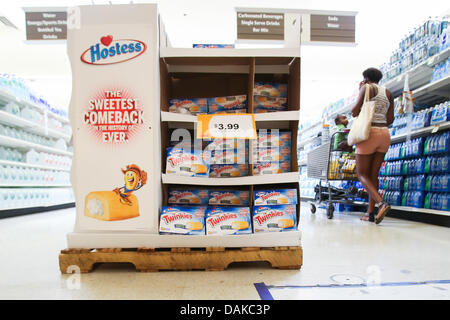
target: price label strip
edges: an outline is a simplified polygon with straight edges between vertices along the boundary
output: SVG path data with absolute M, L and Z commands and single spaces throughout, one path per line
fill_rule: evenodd
M 228 139 L 255 139 L 257 138 L 254 114 L 223 114 L 215 115 L 197 115 L 197 139 L 204 139 L 219 138 Z

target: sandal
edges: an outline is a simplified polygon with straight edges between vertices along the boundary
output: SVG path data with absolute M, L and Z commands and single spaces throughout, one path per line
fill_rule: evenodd
M 382 221 L 391 208 L 389 204 L 385 202 L 380 202 L 378 208 L 378 213 L 375 220 L 375 223 L 378 224 Z
M 375 210 L 372 212 L 366 213 L 362 218 L 361 216 L 360 220 L 365 221 L 374 222 L 375 220 L 375 212 L 377 209 L 376 207 Z

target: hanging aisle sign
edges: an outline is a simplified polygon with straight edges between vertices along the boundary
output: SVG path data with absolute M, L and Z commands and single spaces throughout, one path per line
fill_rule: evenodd
M 310 17 L 310 39 L 313 43 L 314 41 L 321 42 L 342 42 L 355 43 L 355 16 L 324 15 L 316 15 L 312 14 Z
M 284 40 L 284 13 L 256 12 L 237 12 L 237 39 L 264 40 Z
M 25 14 L 26 36 L 26 40 L 67 40 L 67 12 L 65 8 L 24 8 Z

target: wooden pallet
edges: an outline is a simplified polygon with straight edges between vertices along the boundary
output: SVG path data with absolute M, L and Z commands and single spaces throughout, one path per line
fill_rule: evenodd
M 99 249 L 68 249 L 62 250 L 59 256 L 60 269 L 62 273 L 73 273 L 74 269 L 84 273 L 90 272 L 96 263 L 132 263 L 138 271 L 145 272 L 154 272 L 162 270 L 191 271 L 191 270 L 224 271 L 232 262 L 249 262 L 264 261 L 269 262 L 273 268 L 286 269 L 300 269 L 302 265 L 302 249 L 299 245 L 294 247 L 265 247 L 235 248 L 212 247 L 210 248 L 148 248 L 126 249 L 115 248 Z

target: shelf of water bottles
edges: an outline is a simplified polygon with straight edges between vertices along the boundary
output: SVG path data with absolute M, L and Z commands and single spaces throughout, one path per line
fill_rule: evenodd
M 0 105 L 0 124 L 11 126 L 24 129 L 32 133 L 58 139 L 61 138 L 67 141 L 69 141 L 71 137 L 71 128 L 69 124 L 63 124 L 59 121 L 54 119 L 48 119 L 46 124 L 45 121 L 44 116 L 37 111 L 29 108 L 24 108 L 12 112 L 12 107 L 13 103 L 10 103 L 4 107 Z
M 66 141 L 62 138 L 56 139 L 32 133 L 20 128 L 15 127 L 2 124 L 0 124 L 0 145 L 13 147 L 25 149 L 40 149 L 40 151 L 44 151 L 70 156 L 72 156 L 72 148 L 68 146 Z
M 299 175 L 300 193 L 300 197 L 304 199 L 314 199 L 315 197 L 315 193 L 314 189 L 316 185 L 320 183 L 319 179 L 308 178 L 307 173 L 307 168 L 308 167 L 304 166 L 300 168 L 299 169 Z
M 24 107 L 31 107 L 38 110 L 65 124 L 69 123 L 67 112 L 50 104 L 47 100 L 40 96 L 29 87 L 24 79 L 15 76 L 15 75 L 4 73 L 0 75 L 0 104 L 5 105 L 11 102 L 18 103 Z M 29 120 L 33 120 L 33 113 L 25 112 L 26 116 L 30 116 Z
M 74 203 L 74 199 L 73 190 L 70 188 L 0 188 L 0 218 L 1 216 L 1 211 L 8 210 L 21 209 L 39 207 L 47 207 L 65 204 Z
M 395 114 L 394 121 L 390 130 L 392 138 L 395 140 L 396 136 L 407 134 L 408 129 L 413 130 L 417 130 L 429 127 L 431 128 L 436 125 L 442 124 L 450 121 L 450 101 L 446 101 L 436 105 L 434 107 L 420 106 L 415 105 L 414 108 L 416 111 L 410 115 L 406 114 Z M 408 123 L 410 123 L 410 128 L 408 128 Z
M 398 49 L 393 52 L 388 63 L 383 64 L 380 69 L 385 75 L 381 83 L 385 83 L 404 73 L 439 53 L 445 51 L 450 45 L 448 38 L 450 31 L 448 18 L 430 18 L 426 21 L 417 27 L 406 36 L 403 39 L 399 44 Z
M 404 143 L 392 145 L 385 157 L 385 161 L 380 169 L 379 184 L 379 188 L 382 194 L 384 200 L 395 206 L 413 207 L 443 211 L 450 211 L 450 132 L 443 133 L 419 138 Z
M 19 150 L 0 146 L 0 187 L 9 186 L 36 186 L 59 187 L 70 187 L 70 169 L 72 160 L 70 157 L 51 154 L 44 152 L 38 152 L 34 150 L 30 150 L 25 153 L 20 152 Z

